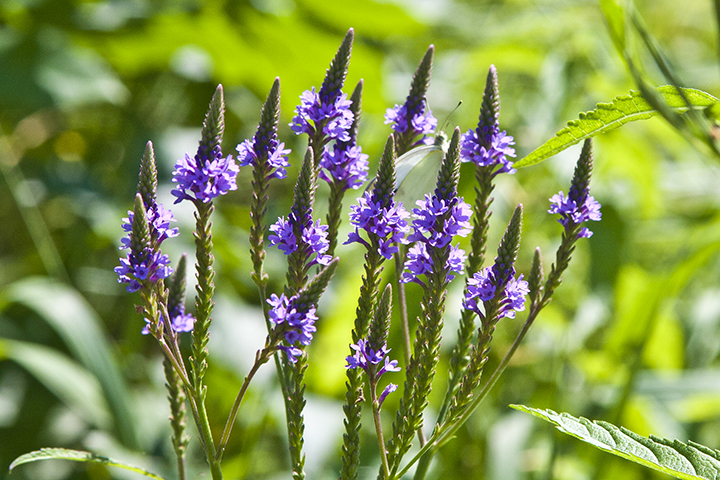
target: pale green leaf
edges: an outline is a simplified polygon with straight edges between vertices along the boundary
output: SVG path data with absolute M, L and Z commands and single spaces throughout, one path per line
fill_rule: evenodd
M 574 417 L 566 413 L 557 413 L 551 410 L 538 409 L 519 405 L 511 405 L 512 408 L 528 413 L 554 424 L 559 430 L 605 451 L 650 468 L 681 479 L 702 479 L 715 480 L 720 478 L 720 452 L 694 443 L 686 444 L 676 440 L 668 440 L 652 436 L 647 438 L 621 427 L 617 427 L 609 423 Z
M 124 444 L 133 447 L 137 446 L 136 423 L 130 407 L 130 400 L 127 389 L 101 321 L 97 314 L 78 291 L 67 285 L 44 277 L 30 277 L 7 286 L 2 292 L 1 304 L 19 303 L 36 312 L 56 331 L 68 347 L 73 356 L 79 360 L 99 381 L 114 418 L 115 425 Z
M 46 346 L 12 340 L 0 339 L 0 359 L 12 360 L 24 368 L 84 420 L 95 426 L 106 429 L 111 423 L 111 417 L 99 381 L 83 367 L 59 352 Z
M 164 480 L 163 478 L 141 468 L 125 464 L 115 460 L 88 452 L 58 448 L 42 448 L 42 449 L 22 455 L 14 460 L 9 467 L 10 473 L 16 466 L 41 460 L 65 460 L 83 462 L 99 463 L 132 471 L 157 480 Z
M 647 119 L 659 114 L 638 91 L 630 91 L 629 95 L 618 96 L 610 103 L 600 103 L 595 110 L 579 114 L 579 119 L 568 122 L 568 126 L 558 132 L 555 136 L 514 164 L 514 167 L 519 168 L 534 165 L 590 137 L 612 130 L 632 121 Z M 683 97 L 673 85 L 657 87 L 658 96 L 674 111 L 680 113 L 687 112 L 689 108 Z M 683 87 L 682 92 L 692 107 L 703 109 L 715 105 L 719 100 L 713 96 L 700 90 Z

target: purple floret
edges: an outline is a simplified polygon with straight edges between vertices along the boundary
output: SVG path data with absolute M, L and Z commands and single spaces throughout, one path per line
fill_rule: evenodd
M 363 154 L 361 147 L 352 142 L 347 143 L 343 142 L 337 142 L 331 147 L 325 145 L 320 164 L 322 168 L 318 176 L 329 183 L 337 182 L 342 185 L 344 190 L 351 189 L 357 189 L 365 183 L 369 166 L 367 154 Z
M 121 283 L 128 283 L 126 290 L 131 293 L 139 290 L 142 286 L 140 282 L 145 281 L 152 283 L 156 283 L 160 280 L 168 277 L 172 274 L 173 270 L 169 265 L 170 261 L 167 255 L 162 254 L 149 248 L 146 248 L 138 254 L 131 251 L 126 258 L 120 258 L 121 265 L 113 269 L 118 275 L 118 281 Z
M 317 127 L 322 127 L 323 134 L 330 138 L 343 142 L 350 141 L 349 130 L 352 124 L 354 116 L 350 109 L 351 102 L 345 94 L 338 95 L 330 105 L 322 104 L 320 97 L 313 88 L 306 91 L 300 96 L 301 104 L 295 108 L 296 113 L 290 126 L 297 135 L 304 133 L 311 136 L 315 135 Z
M 269 313 L 270 320 L 276 327 L 284 329 L 284 337 L 287 344 L 278 347 L 287 353 L 289 358 L 293 363 L 297 361 L 297 358 L 303 351 L 295 345 L 298 343 L 305 346 L 309 345 L 316 331 L 315 322 L 317 319 L 315 306 L 311 305 L 304 310 L 298 308 L 295 303 L 299 297 L 294 296 L 289 299 L 283 293 L 279 297 L 273 293 L 270 298 L 267 299 L 267 303 L 272 307 Z
M 408 113 L 407 102 L 402 105 L 396 105 L 392 108 L 387 109 L 385 116 L 385 124 L 392 124 L 392 129 L 399 133 L 404 133 L 411 129 L 413 138 L 418 135 L 424 135 L 419 143 L 428 144 L 432 144 L 432 139 L 426 136 L 435 132 L 437 125 L 437 120 L 432 114 L 430 109 L 425 110 L 425 106 L 423 102 L 419 103 L 414 111 Z
M 505 285 L 498 284 L 500 276 L 496 273 L 501 267 L 495 265 L 489 266 L 474 274 L 467 282 L 467 293 L 463 301 L 464 308 L 473 311 L 484 319 L 485 306 L 481 311 L 479 301 L 486 303 L 496 298 L 497 290 L 502 289 L 498 300 L 497 319 L 504 318 L 515 318 L 515 313 L 525 309 L 525 298 L 529 291 L 528 283 L 524 280 L 522 274 L 516 279 L 511 275 Z
M 461 162 L 473 162 L 479 166 L 483 166 L 496 165 L 501 167 L 493 173 L 508 173 L 512 174 L 517 171 L 512 167 L 513 163 L 507 157 L 516 157 L 515 150 L 510 146 L 515 144 L 514 140 L 512 136 L 507 135 L 505 131 L 501 131 L 497 125 L 493 125 L 492 127 L 484 126 L 471 130 L 463 134 L 461 142 Z
M 287 173 L 286 168 L 290 165 L 286 157 L 292 151 L 289 149 L 285 149 L 285 144 L 272 138 L 268 145 L 267 160 L 269 166 L 275 169 L 268 176 L 268 178 L 276 178 L 280 179 L 285 178 Z M 237 145 L 236 149 L 238 153 L 237 159 L 240 166 L 256 166 L 260 155 L 258 151 L 258 143 L 255 135 L 252 139 L 248 139 Z
M 425 199 L 416 202 L 419 208 L 412 209 L 415 219 L 412 224 L 414 231 L 409 237 L 408 241 L 422 241 L 431 246 L 442 248 L 449 244 L 455 235 L 465 236 L 472 231 L 472 227 L 469 221 L 472 211 L 471 207 L 460 198 L 451 206 L 444 200 L 435 196 L 425 195 Z M 441 225 L 438 220 L 446 218 Z
M 178 184 L 178 188 L 170 192 L 177 197 L 176 204 L 185 199 L 196 200 L 206 203 L 219 196 L 237 189 L 236 178 L 239 171 L 239 167 L 231 156 L 223 157 L 218 146 L 211 152 L 210 157 L 200 154 L 200 148 L 195 156 L 191 157 L 187 154 L 176 163 L 172 181 Z
M 384 207 L 385 202 L 381 200 L 375 201 L 371 192 L 365 192 L 363 196 L 358 198 L 358 205 L 351 206 L 350 223 L 355 226 L 355 231 L 350 233 L 348 239 L 345 244 L 356 242 L 361 243 L 371 249 L 371 243 L 375 242 L 378 246 L 378 251 L 384 258 L 389 259 L 398 251 L 396 243 L 405 243 L 404 238 L 409 229 L 406 219 L 410 215 L 403 207 L 402 202 L 397 204 L 393 202 L 389 208 Z M 360 236 L 360 230 L 364 230 L 368 235 L 370 243 Z
M 170 222 L 176 221 L 171 211 L 165 208 L 160 202 L 152 206 L 147 207 L 146 214 L 148 221 L 151 237 L 157 245 L 161 244 L 165 239 L 179 236 L 179 228 L 170 228 Z M 123 224 L 122 229 L 129 234 L 121 240 L 122 248 L 130 248 L 130 235 L 134 218 L 134 212 L 128 210 L 128 218 L 122 218 Z
M 561 190 L 558 194 L 554 195 L 550 198 L 551 206 L 547 213 L 558 214 L 562 217 L 557 220 L 564 226 L 568 226 L 571 223 L 575 225 L 591 220 L 596 221 L 601 220 L 600 204 L 595 200 L 593 196 L 587 195 L 585 200 L 581 207 L 578 208 L 576 200 L 572 199 L 572 194 L 566 197 Z M 578 234 L 578 238 L 589 238 L 593 234 L 587 227 L 583 227 Z

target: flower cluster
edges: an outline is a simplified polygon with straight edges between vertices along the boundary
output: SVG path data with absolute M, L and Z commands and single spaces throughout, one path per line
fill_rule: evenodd
M 406 133 L 409 129 L 413 132 L 412 137 L 419 135 L 424 135 L 419 143 L 426 144 L 432 144 L 432 138 L 426 136 L 435 132 L 437 125 L 437 120 L 432 114 L 431 109 L 426 109 L 424 101 L 417 103 L 411 111 L 408 111 L 408 102 L 402 105 L 396 105 L 392 108 L 387 109 L 385 116 L 385 124 L 392 124 L 392 129 L 399 133 Z
M 351 101 L 347 99 L 347 95 L 343 93 L 334 98 L 329 96 L 330 102 L 326 104 L 322 102 L 320 96 L 314 88 L 306 91 L 300 96 L 301 104 L 295 108 L 296 113 L 290 126 L 293 131 L 298 135 L 305 133 L 311 136 L 315 135 L 318 128 L 322 129 L 322 133 L 329 138 L 344 142 L 350 140 L 349 130 L 352 124 L 354 116 L 350 110 Z
M 368 160 L 368 155 L 362 153 L 362 149 L 352 139 L 347 142 L 337 142 L 331 147 L 325 145 L 320 164 L 322 168 L 318 176 L 329 183 L 337 182 L 342 184 L 345 190 L 350 189 L 357 189 L 364 184 L 367 179 L 367 173 L 369 165 Z
M 355 354 L 346 357 L 347 364 L 345 368 L 352 369 L 362 368 L 373 381 L 377 382 L 382 375 L 387 372 L 396 372 L 401 370 L 397 360 L 391 360 L 387 355 L 390 351 L 385 343 L 377 350 L 373 349 L 368 341 L 364 339 L 360 339 L 357 344 L 350 344 L 351 348 L 355 350 Z M 389 393 L 393 392 L 397 389 L 397 385 L 390 383 L 384 390 L 379 398 L 379 405 L 381 405 Z M 373 373 L 377 366 L 384 362 L 383 366 L 378 371 Z
M 488 302 L 494 299 L 499 290 L 497 318 L 515 318 L 515 313 L 525 309 L 525 297 L 529 293 L 528 282 L 524 280 L 522 274 L 515 280 L 514 275 L 514 268 L 510 268 L 512 273 L 508 276 L 508 280 L 503 286 L 499 280 L 499 267 L 495 264 L 475 273 L 472 278 L 468 278 L 467 293 L 463 302 L 465 308 L 475 312 L 482 317 L 484 313 L 479 309 L 478 300 Z
M 121 239 L 121 250 L 129 249 L 128 257 L 120 258 L 121 265 L 115 268 L 120 283 L 127 283 L 126 291 L 131 292 L 137 291 L 142 287 L 140 282 L 145 281 L 154 283 L 171 275 L 173 271 L 168 256 L 161 253 L 159 248 L 161 243 L 166 239 L 178 236 L 179 232 L 177 228 L 170 228 L 170 222 L 175 221 L 172 212 L 164 208 L 162 204 L 156 203 L 148 208 L 144 217 L 149 233 L 149 244 L 143 245 L 141 240 L 133 235 L 133 226 L 135 222 L 135 215 L 133 211 L 128 211 L 128 218 L 123 218 L 123 228 L 127 235 Z M 143 220 L 138 218 L 138 222 Z
M 281 179 L 286 177 L 286 168 L 290 165 L 286 157 L 292 151 L 289 149 L 285 149 L 285 144 L 277 141 L 277 137 L 275 134 L 265 146 L 265 152 L 261 152 L 259 143 L 256 135 L 251 139 L 247 139 L 242 143 L 237 145 L 236 149 L 238 153 L 237 159 L 240 167 L 249 165 L 256 166 L 259 158 L 265 153 L 267 156 L 267 162 L 270 167 L 276 169 L 267 177 Z
M 298 356 L 302 353 L 301 349 L 294 345 L 298 343 L 305 346 L 309 345 L 316 330 L 314 324 L 317 319 L 315 313 L 316 309 L 314 305 L 304 308 L 296 304 L 298 296 L 294 296 L 289 299 L 283 293 L 279 297 L 274 293 L 266 302 L 272 307 L 269 313 L 269 317 L 273 324 L 278 328 L 283 328 L 284 338 L 288 345 L 282 345 L 278 347 L 287 353 L 290 360 L 295 362 Z
M 443 248 L 447 246 L 455 235 L 466 236 L 472 229 L 469 219 L 472 214 L 471 207 L 460 198 L 453 202 L 449 202 L 440 198 L 436 195 L 430 196 L 426 195 L 425 199 L 417 202 L 418 208 L 413 209 L 413 232 L 408 238 L 409 242 L 418 242 L 409 249 L 402 280 L 405 283 L 413 281 L 420 283 L 418 276 L 425 274 L 432 273 L 433 264 L 428 247 Z M 453 280 L 454 274 L 462 274 L 466 256 L 464 250 L 456 246 L 450 248 L 449 255 L 445 267 L 449 271 L 448 280 Z
M 146 214 L 150 229 L 150 234 L 153 242 L 158 245 L 166 239 L 179 236 L 179 228 L 170 228 L 170 222 L 176 221 L 172 213 L 169 209 L 165 209 L 162 203 L 158 203 L 148 208 Z M 120 240 L 123 248 L 130 248 L 132 226 L 134 219 L 134 213 L 128 210 L 128 218 L 122 218 L 123 223 L 122 228 L 128 235 Z
M 493 173 L 508 173 L 512 174 L 517 171 L 513 168 L 513 162 L 508 159 L 508 157 L 516 157 L 515 150 L 510 146 L 515 144 L 513 137 L 500 130 L 498 124 L 494 124 L 490 126 L 484 126 L 480 125 L 474 130 L 470 130 L 462 135 L 461 146 L 461 160 L 466 163 L 473 162 L 479 166 L 484 166 L 497 165 L 501 167 Z
M 194 200 L 206 203 L 217 197 L 237 188 L 236 179 L 239 169 L 232 156 L 223 157 L 219 146 L 213 149 L 209 157 L 199 148 L 197 153 L 193 158 L 186 154 L 184 159 L 179 159 L 176 163 L 172 181 L 178 184 L 178 188 L 170 192 L 177 197 L 176 204 L 185 199 Z
M 393 254 L 398 251 L 396 243 L 405 243 L 404 238 L 409 231 L 409 227 L 406 220 L 410 215 L 403 207 L 402 202 L 392 203 L 390 207 L 386 207 L 382 199 L 377 199 L 369 192 L 365 192 L 363 196 L 358 199 L 358 205 L 351 206 L 350 223 L 355 226 L 355 231 L 350 233 L 345 244 L 356 242 L 363 244 L 369 249 L 374 247 L 360 236 L 360 229 L 365 230 L 370 238 L 371 243 L 377 243 L 378 252 L 387 259 L 391 259 Z
M 319 218 L 314 224 L 312 218 L 308 216 L 304 222 L 300 222 L 296 213 L 293 210 L 287 218 L 281 216 L 276 223 L 269 227 L 273 234 L 269 235 L 270 244 L 276 246 L 287 255 L 288 255 L 298 250 L 299 246 L 296 232 L 300 233 L 300 241 L 309 248 L 311 252 L 317 254 L 311 265 L 317 263 L 322 265 L 326 265 L 332 260 L 332 256 L 328 255 L 322 255 L 329 249 L 329 243 L 327 237 L 328 225 L 321 225 Z
M 185 312 L 185 308 L 183 304 L 179 304 L 176 308 L 169 312 L 171 320 L 171 325 L 174 331 L 179 332 L 190 332 L 193 330 L 195 319 L 193 315 Z M 145 335 L 149 334 L 149 319 L 145 318 L 146 323 L 141 333 Z M 160 323 L 164 322 L 164 318 L 161 313 L 160 318 Z
M 576 189 L 572 188 L 567 198 L 562 191 L 550 198 L 551 206 L 548 213 L 561 215 L 557 221 L 566 227 L 569 223 L 576 225 L 590 220 L 597 221 L 601 220 L 600 203 L 595 200 L 593 196 L 586 195 L 585 200 L 582 204 L 578 206 L 579 200 L 579 196 Z M 584 226 L 578 234 L 578 238 L 589 238 L 594 233 Z
M 131 293 L 139 290 L 142 286 L 140 282 L 147 281 L 151 283 L 155 283 L 162 279 L 169 277 L 173 271 L 169 265 L 170 261 L 168 256 L 149 247 L 147 247 L 138 252 L 131 250 L 127 257 L 119 259 L 121 264 L 113 270 L 118 274 L 118 281 L 121 283 L 128 283 L 126 290 Z

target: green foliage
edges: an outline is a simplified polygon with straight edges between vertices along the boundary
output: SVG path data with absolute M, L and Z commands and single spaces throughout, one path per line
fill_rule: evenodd
M 659 113 L 643 96 L 640 91 L 631 91 L 628 95 L 618 96 L 610 103 L 599 103 L 594 110 L 579 114 L 579 120 L 568 121 L 568 126 L 558 132 L 555 136 L 513 165 L 518 168 L 534 165 L 584 140 L 617 128 L 629 122 L 648 119 L 655 116 Z M 675 86 L 667 85 L 657 88 L 657 94 L 668 107 L 674 111 L 682 113 L 692 109 L 708 109 L 718 104 L 718 99 L 707 93 L 693 88 L 681 88 L 679 92 Z
M 138 467 L 130 465 L 105 457 L 96 455 L 89 452 L 57 448 L 43 448 L 43 449 L 25 454 L 17 458 L 10 464 L 9 468 L 10 472 L 17 466 L 42 460 L 67 460 L 81 462 L 99 463 L 128 470 L 156 480 L 164 480 L 163 478 Z
M 684 480 L 704 479 L 715 480 L 720 474 L 720 452 L 692 442 L 685 444 L 679 441 L 653 437 L 646 438 L 622 427 L 617 427 L 607 422 L 591 421 L 582 417 L 577 418 L 565 413 L 557 413 L 551 410 L 544 410 L 518 405 L 511 405 L 511 407 L 530 414 L 554 424 L 558 430 L 581 440 L 597 448 L 653 469 Z
M 131 411 L 127 387 L 108 341 L 108 337 L 97 315 L 77 291 L 59 282 L 45 278 L 36 277 L 24 279 L 8 286 L 1 292 L 6 306 L 12 303 L 19 303 L 37 312 L 60 336 L 73 354 L 94 377 L 101 387 L 113 416 L 113 422 L 121 439 L 130 447 L 138 445 L 136 421 Z M 86 386 L 85 390 L 91 392 L 93 387 Z M 68 362 L 63 362 L 66 369 L 70 368 Z M 75 378 L 80 378 L 84 375 L 76 373 Z

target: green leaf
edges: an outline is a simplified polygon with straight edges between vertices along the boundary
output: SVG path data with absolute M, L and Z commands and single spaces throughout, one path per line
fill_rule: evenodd
M 50 460 L 54 459 L 98 463 L 125 469 L 132 471 L 157 480 L 165 480 L 159 476 L 135 466 L 128 465 L 115 460 L 88 452 L 58 448 L 42 448 L 42 449 L 22 455 L 14 460 L 9 467 L 10 473 L 16 466 L 41 460 Z
M 652 107 L 639 91 L 630 91 L 629 95 L 618 96 L 610 103 L 599 103 L 596 109 L 588 112 L 579 114 L 579 119 L 568 122 L 568 126 L 561 130 L 552 138 L 519 161 L 514 163 L 514 167 L 519 168 L 534 165 L 590 137 L 612 130 L 632 121 L 648 119 L 658 114 L 657 110 Z M 658 95 L 662 98 L 669 108 L 680 114 L 689 110 L 684 98 L 673 85 L 666 85 L 656 88 Z M 693 108 L 704 109 L 712 106 L 718 103 L 718 99 L 711 95 L 700 90 L 689 88 L 682 88 L 682 92 Z
M 114 418 L 114 422 L 121 439 L 126 446 L 137 447 L 136 423 L 130 407 L 130 400 L 127 388 L 106 335 L 101 321 L 97 314 L 78 291 L 67 285 L 44 277 L 30 277 L 7 286 L 1 293 L 0 306 L 12 303 L 19 303 L 36 312 L 54 329 L 63 340 L 71 352 L 99 381 Z
M 720 452 L 694 443 L 686 444 L 676 440 L 669 440 L 652 436 L 647 438 L 621 427 L 617 427 L 607 422 L 591 421 L 582 417 L 578 418 L 565 413 L 557 413 L 549 409 L 545 410 L 518 405 L 510 405 L 514 409 L 529 413 L 553 424 L 561 431 L 575 437 L 600 449 L 642 465 L 678 478 L 687 480 L 698 479 L 716 480 L 720 475 Z
M 0 359 L 12 360 L 24 368 L 84 420 L 100 428 L 107 428 L 111 423 L 111 417 L 99 381 L 84 368 L 66 356 L 53 349 L 40 345 L 12 340 L 0 339 Z

